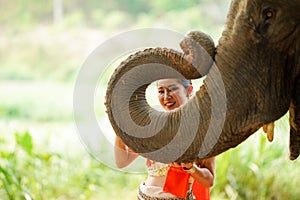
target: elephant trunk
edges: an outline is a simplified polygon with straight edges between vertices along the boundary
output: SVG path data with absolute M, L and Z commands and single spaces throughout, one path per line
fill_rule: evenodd
M 204 34 L 199 32 L 192 32 L 183 40 L 181 44 L 184 54 L 173 50 L 160 48 L 152 49 L 146 49 L 131 56 L 126 60 L 122 62 L 113 75 L 109 82 L 106 97 L 108 115 L 112 125 L 117 135 L 134 151 L 154 160 L 168 163 L 176 160 L 186 159 L 181 157 L 184 152 L 187 152 L 193 161 L 198 159 L 198 155 L 194 155 L 195 150 L 199 151 L 198 144 L 203 142 L 205 135 L 197 135 L 198 129 L 208 129 L 211 112 L 210 99 L 209 95 L 205 89 L 201 91 L 190 100 L 188 104 L 179 109 L 169 112 L 160 112 L 149 106 L 145 97 L 146 89 L 150 83 L 160 79 L 168 78 L 191 79 L 199 78 L 207 73 L 213 62 L 210 56 L 213 56 L 215 48 L 211 38 Z M 199 104 L 203 104 L 206 106 L 199 109 Z M 200 95 L 206 98 L 198 97 Z M 155 143 L 152 141 L 160 141 Z M 190 144 L 195 143 L 195 145 Z
M 107 109 L 110 121 L 117 135 L 134 151 L 144 156 L 154 160 L 167 163 L 175 161 L 180 162 L 189 162 L 217 155 L 241 143 L 262 126 L 278 119 L 290 109 L 294 128 L 291 133 L 293 140 L 291 144 L 292 152 L 291 158 L 295 159 L 300 153 L 299 120 L 299 70 L 291 74 L 295 68 L 291 58 L 296 59 L 296 64 L 299 69 L 299 55 L 293 47 L 299 28 L 299 1 L 290 0 L 288 5 L 280 1 L 269 2 L 240 0 L 233 0 L 229 12 L 226 25 L 221 37 L 214 57 L 215 63 L 203 54 L 208 54 L 193 41 L 195 37 L 191 35 L 192 41 L 188 37 L 181 43 L 184 53 L 180 53 L 173 50 L 160 48 L 150 49 L 136 53 L 120 64 L 110 80 L 107 91 Z M 207 74 L 204 84 L 190 101 L 182 107 L 169 112 L 160 112 L 149 106 L 145 96 L 147 86 L 154 81 L 165 78 L 195 79 Z M 214 54 L 214 48 L 205 48 L 212 57 Z M 292 14 L 289 17 L 284 18 L 286 13 Z M 265 3 L 271 5 L 266 8 Z M 291 99 L 293 104 L 290 108 Z M 295 43 L 299 46 L 299 41 Z

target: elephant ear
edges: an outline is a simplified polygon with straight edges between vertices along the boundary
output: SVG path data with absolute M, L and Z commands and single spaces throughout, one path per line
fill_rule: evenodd
M 114 72 L 109 81 L 106 94 L 106 103 L 108 116 L 113 128 L 116 133 L 123 141 L 127 145 L 134 151 L 138 153 L 145 153 L 154 151 L 161 148 L 169 142 L 173 136 L 164 136 L 163 140 L 159 137 L 152 137 L 149 140 L 150 145 L 140 145 L 145 143 L 145 138 L 150 138 L 151 134 L 156 133 L 158 130 L 138 131 L 137 128 L 146 127 L 153 122 L 155 127 L 160 127 L 156 123 L 160 124 L 159 118 L 163 113 L 157 111 L 149 106 L 145 97 L 146 90 L 149 84 L 157 80 L 165 78 L 176 78 L 197 79 L 207 74 L 213 63 L 213 58 L 215 50 L 215 46 L 213 41 L 210 36 L 198 31 L 188 33 L 181 42 L 180 45 L 183 51 L 183 53 L 172 49 L 164 48 L 150 48 L 134 53 L 121 63 Z M 134 132 L 138 132 L 139 136 L 140 137 L 133 136 Z M 157 120 L 154 122 L 150 119 Z
M 299 37 L 296 37 L 296 41 L 294 41 L 295 49 L 291 55 L 290 62 L 290 63 L 294 63 L 292 70 L 292 74 L 294 75 L 295 79 L 293 83 L 292 90 L 292 95 L 291 102 L 289 110 L 290 120 L 290 145 L 289 143 L 290 157 L 289 155 L 290 160 L 294 160 L 297 159 L 300 154 L 300 41 Z M 298 30 L 298 31 L 296 35 L 299 35 L 300 31 L 300 24 Z
M 289 143 L 290 149 L 290 160 L 296 160 L 300 153 L 300 75 L 299 75 L 295 85 L 294 95 L 293 95 L 290 108 L 289 110 L 290 116 L 290 145 Z

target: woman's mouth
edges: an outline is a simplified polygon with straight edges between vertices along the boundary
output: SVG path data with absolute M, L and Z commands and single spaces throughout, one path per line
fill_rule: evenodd
M 163 105 L 165 105 L 165 107 L 169 108 L 173 107 L 176 103 L 177 102 L 167 102 Z

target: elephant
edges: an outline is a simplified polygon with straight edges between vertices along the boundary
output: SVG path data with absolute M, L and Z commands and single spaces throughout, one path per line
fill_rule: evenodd
M 113 129 L 129 148 L 145 157 L 162 162 L 191 162 L 215 156 L 237 146 L 263 126 L 267 129 L 268 124 L 274 125 L 274 122 L 289 112 L 290 133 L 289 154 L 290 160 L 296 160 L 300 153 L 300 30 L 300 0 L 232 0 L 222 34 L 216 46 L 208 35 L 199 31 L 193 31 L 184 38 L 181 44 L 183 52 L 163 47 L 149 48 L 132 54 L 119 65 L 109 80 L 106 93 L 107 111 Z M 204 76 L 204 83 L 186 105 L 170 112 L 161 112 L 149 106 L 145 94 L 150 83 L 161 78 L 177 78 L 181 76 L 187 79 L 198 79 Z M 158 71 L 162 68 L 166 68 L 166 74 L 164 70 Z M 142 72 L 149 67 L 146 73 Z

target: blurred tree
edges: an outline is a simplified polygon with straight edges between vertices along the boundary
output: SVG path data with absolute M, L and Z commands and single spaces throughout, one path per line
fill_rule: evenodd
M 51 0 L 53 1 L 43 0 L 38 1 L 34 0 L 17 0 L 13 2 L 9 0 L 0 0 L 0 13 L 1 11 L 0 27 L 4 25 L 15 29 L 19 29 L 23 27 L 31 27 L 41 23 L 45 24 L 54 22 L 54 24 L 60 23 L 63 19 L 62 18 L 77 12 L 83 17 L 82 21 L 84 21 L 88 26 L 96 23 L 92 22 L 94 13 L 100 10 L 104 13 L 108 13 L 115 11 L 125 13 L 133 18 L 139 17 L 141 13 L 161 14 L 173 10 L 185 10 L 196 5 L 198 5 L 207 0 L 154 0 L 151 1 L 147 0 L 111 0 L 107 1 L 103 0 Z
M 173 10 L 184 10 L 193 6 L 200 4 L 203 1 L 201 0 L 162 0 L 164 1 L 158 0 L 153 0 L 149 2 L 150 6 L 153 8 L 154 12 L 160 13 Z
M 0 0 L 0 14 L 1 12 L 0 26 L 12 28 L 16 29 L 20 29 L 36 25 L 38 23 L 45 23 L 52 21 L 52 1 L 43 0 L 39 1 L 29 0 L 18 0 L 15 2 L 7 0 Z
M 63 3 L 62 1 L 64 0 L 53 0 L 53 20 L 54 24 L 59 25 L 61 24 L 63 16 Z
M 122 10 L 131 14 L 131 15 L 135 16 L 140 13 L 144 13 L 149 11 L 150 8 L 149 5 L 151 1 L 143 0 L 116 0 L 118 3 L 118 7 Z

